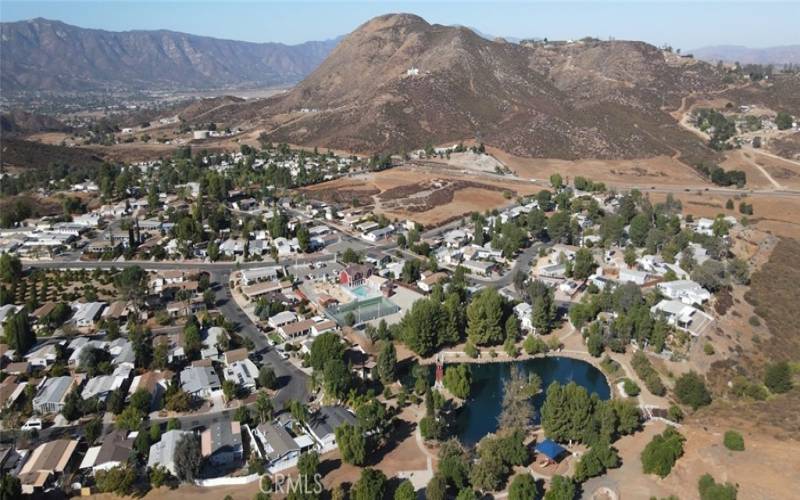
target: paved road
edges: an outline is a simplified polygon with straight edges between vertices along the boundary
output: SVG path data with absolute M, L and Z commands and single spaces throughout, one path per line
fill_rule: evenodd
M 228 284 L 230 275 L 217 271 L 211 274 L 211 281 L 218 283 L 215 288 L 217 296 L 217 308 L 226 319 L 237 325 L 239 334 L 251 340 L 255 346 L 255 353 L 263 356 L 263 362 L 273 368 L 278 379 L 280 387 L 279 391 L 273 399 L 273 403 L 276 408 L 288 407 L 289 402 L 293 400 L 307 402 L 309 397 L 309 378 L 306 374 L 284 359 L 273 349 L 271 349 L 265 335 L 256 327 L 248 316 L 233 299 Z

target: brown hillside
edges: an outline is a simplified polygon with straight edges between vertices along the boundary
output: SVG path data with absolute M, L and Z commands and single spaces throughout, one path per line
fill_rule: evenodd
M 289 93 L 262 101 L 235 104 L 224 108 L 224 116 L 244 125 L 263 126 L 274 140 L 360 151 L 406 151 L 426 145 L 474 138 L 520 156 L 565 158 L 631 158 L 680 154 L 685 161 L 696 161 L 711 154 L 696 138 L 681 130 L 661 108 L 678 107 L 682 96 L 692 92 L 724 88 L 713 66 L 669 54 L 645 43 L 585 41 L 570 44 L 522 45 L 486 40 L 467 28 L 432 25 L 415 15 L 397 14 L 378 17 L 362 25 L 342 41 L 320 67 Z

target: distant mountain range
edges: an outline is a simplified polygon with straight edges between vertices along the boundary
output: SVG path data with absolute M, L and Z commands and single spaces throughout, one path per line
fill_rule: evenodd
M 790 64 L 800 64 L 800 45 L 792 45 L 762 48 L 751 48 L 743 46 L 731 45 L 719 45 L 700 48 L 690 51 L 696 58 L 711 62 L 723 61 L 732 63 L 737 62 L 741 64 L 772 64 L 778 66 Z
M 27 21 L 0 23 L 0 83 L 4 91 L 36 90 L 47 91 L 74 91 L 108 89 L 197 89 L 268 86 L 297 83 L 317 67 L 337 44 L 338 40 L 312 41 L 297 45 L 286 45 L 278 43 L 255 43 L 219 39 L 161 30 L 115 32 L 77 27 L 57 21 L 39 18 Z

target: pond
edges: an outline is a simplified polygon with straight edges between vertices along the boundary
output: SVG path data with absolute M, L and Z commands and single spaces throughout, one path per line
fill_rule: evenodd
M 509 378 L 512 362 L 498 362 L 496 363 L 471 364 L 472 386 L 470 397 L 458 414 L 456 422 L 456 436 L 466 445 L 471 446 L 477 443 L 481 438 L 497 429 L 497 419 L 500 415 L 504 381 Z M 538 423 L 540 409 L 545 399 L 546 388 L 555 380 L 563 384 L 573 382 L 587 389 L 590 394 L 596 393 L 600 399 L 607 400 L 610 396 L 610 389 L 606 379 L 601 371 L 585 361 L 563 357 L 545 357 L 513 362 L 525 374 L 535 372 L 542 380 L 542 392 L 534 397 L 534 404 L 537 412 L 536 423 Z

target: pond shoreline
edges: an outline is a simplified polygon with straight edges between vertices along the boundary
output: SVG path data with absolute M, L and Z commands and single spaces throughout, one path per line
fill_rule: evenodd
M 625 377 L 620 376 L 613 379 L 603 370 L 600 364 L 602 358 L 594 358 L 587 352 L 563 349 L 531 355 L 523 353 L 516 357 L 512 357 L 501 351 L 494 358 L 487 353 L 475 358 L 470 357 L 463 351 L 441 351 L 431 357 L 417 360 L 419 364 L 425 366 L 435 365 L 441 356 L 445 365 L 452 364 L 468 363 L 473 364 L 506 363 L 549 358 L 567 358 L 585 362 L 593 366 L 603 375 L 610 390 L 611 398 L 625 397 L 616 390 L 614 382 Z

